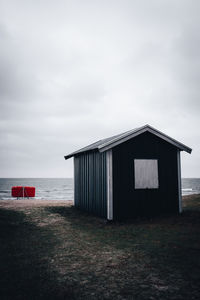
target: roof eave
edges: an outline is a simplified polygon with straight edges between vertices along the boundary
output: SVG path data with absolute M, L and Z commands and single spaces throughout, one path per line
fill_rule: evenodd
M 164 140 L 170 143 L 178 148 L 179 150 L 184 151 L 190 154 L 191 154 L 192 150 L 191 148 L 176 140 L 161 132 L 154 128 L 150 126 L 149 125 L 148 131 L 154 134 Z
M 64 156 L 65 161 L 66 160 L 74 156 L 75 155 L 66 155 L 68 156 Z
M 82 155 L 84 153 L 92 152 L 96 152 L 99 151 L 98 148 L 93 148 L 95 149 L 92 149 L 85 151 L 72 153 L 68 155 L 64 156 L 65 160 L 70 159 L 70 158 Z
M 191 155 L 192 149 L 181 143 L 173 139 L 159 131 L 152 127 L 148 125 L 145 125 L 145 126 L 139 129 L 138 131 L 131 133 L 123 138 L 119 140 L 116 139 L 115 141 L 109 142 L 102 145 L 98 147 L 99 152 L 104 152 L 122 143 L 147 131 L 153 134 L 170 143 L 182 151 L 185 151 Z

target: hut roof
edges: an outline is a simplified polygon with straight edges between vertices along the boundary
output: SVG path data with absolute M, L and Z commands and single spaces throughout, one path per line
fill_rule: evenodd
M 140 127 L 111 137 L 103 139 L 89 145 L 69 154 L 63 157 L 66 159 L 68 159 L 84 152 L 92 151 L 96 150 L 100 152 L 103 152 L 112 148 L 141 134 L 145 132 L 149 132 L 155 135 L 173 145 L 182 151 L 187 151 L 185 152 L 192 153 L 192 149 L 172 138 L 154 128 L 149 125 L 145 125 L 145 126 Z

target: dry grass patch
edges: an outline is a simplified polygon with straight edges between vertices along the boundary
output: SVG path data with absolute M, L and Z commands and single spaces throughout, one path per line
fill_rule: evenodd
M 166 216 L 150 219 L 138 219 L 123 223 L 107 223 L 103 220 L 79 211 L 73 207 L 67 206 L 24 207 L 19 209 L 0 209 L 0 225 L 3 230 L 0 235 L 1 272 L 2 276 L 0 280 L 1 288 L 1 299 L 135 299 L 199 299 L 199 291 L 200 260 L 199 255 L 200 247 L 199 238 L 200 234 L 199 217 L 200 197 L 196 197 L 184 200 L 186 211 L 180 216 Z M 193 198 L 198 208 L 194 210 Z

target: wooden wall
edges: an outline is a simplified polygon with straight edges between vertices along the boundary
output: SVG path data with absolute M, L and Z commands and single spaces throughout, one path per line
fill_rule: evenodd
M 136 216 L 157 215 L 161 213 L 178 212 L 179 208 L 178 193 L 177 153 L 177 148 L 150 133 L 146 132 L 135 138 L 113 148 L 113 203 L 114 219 L 120 219 L 134 217 Z M 159 187 L 158 189 L 135 189 L 134 184 L 134 159 L 158 159 L 158 165 Z
M 92 152 L 87 152 L 75 157 L 74 158 L 74 169 L 75 201 L 75 206 L 99 216 L 106 218 L 107 216 L 107 204 L 106 169 L 106 153 Z

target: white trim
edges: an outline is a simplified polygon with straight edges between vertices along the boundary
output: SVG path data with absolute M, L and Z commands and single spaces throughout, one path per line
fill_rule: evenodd
M 153 128 L 149 128 L 148 131 L 153 134 L 154 134 L 160 138 L 166 141 L 179 148 L 179 150 L 185 151 L 189 153 L 193 152 L 192 151 L 192 149 L 181 143 L 170 137 L 165 134 L 161 133 L 160 131 L 156 130 Z
M 73 182 L 74 196 L 73 204 L 75 207 L 75 192 L 76 194 L 75 185 L 75 157 L 73 157 Z
M 132 138 L 137 136 L 138 135 L 147 131 L 146 129 L 142 129 L 139 131 L 135 132 L 131 134 L 131 132 L 127 137 L 125 134 L 125 137 L 118 139 L 120 138 L 113 139 L 113 140 L 102 145 L 98 147 L 99 152 L 103 152 L 108 150 L 126 141 L 127 141 Z
M 178 179 L 178 190 L 179 206 L 179 213 L 182 213 L 182 196 L 181 181 L 181 165 L 180 152 L 181 151 L 177 150 L 177 163 Z
M 127 134 L 126 132 L 124 135 L 125 136 L 119 139 L 118 137 L 110 141 L 99 146 L 98 149 L 101 153 L 102 152 L 109 150 L 111 148 L 131 139 L 132 138 L 137 136 L 145 132 L 149 132 L 170 143 L 175 146 L 181 150 L 191 153 L 192 149 L 179 142 L 154 128 L 148 125 L 145 125 L 145 126 L 133 131 L 131 134 L 131 132 Z
M 106 152 L 106 164 L 107 182 L 107 219 L 109 220 L 113 220 L 113 180 L 112 163 L 112 149 Z
M 73 156 L 80 154 L 85 151 L 85 152 L 93 150 L 99 150 L 99 152 L 104 152 L 116 146 L 133 138 L 145 132 L 149 132 L 155 135 L 169 143 L 173 145 L 180 150 L 183 151 L 190 153 L 192 152 L 192 149 L 172 138 L 149 125 L 146 125 L 139 128 L 132 130 L 129 131 L 109 139 L 104 139 L 109 141 L 102 143 L 101 144 L 101 140 L 90 145 L 80 149 L 68 155 L 64 156 L 66 160 L 72 157 Z M 95 147 L 96 144 L 99 144 L 100 141 L 100 145 Z

